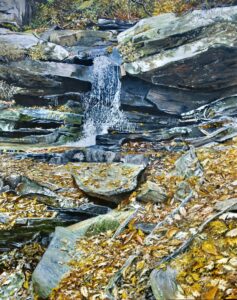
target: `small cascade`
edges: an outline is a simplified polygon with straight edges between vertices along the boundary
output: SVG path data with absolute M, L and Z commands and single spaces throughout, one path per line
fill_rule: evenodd
M 125 130 L 128 126 L 128 122 L 120 108 L 120 101 L 121 83 L 119 78 L 120 74 L 120 70 L 118 66 L 113 63 L 107 56 L 101 56 L 94 59 L 93 77 L 92 90 L 89 97 L 84 97 L 84 117 L 83 136 L 81 140 L 76 143 L 76 146 L 80 146 L 82 147 L 94 145 L 96 144 L 96 135 L 107 134 L 108 129 Z

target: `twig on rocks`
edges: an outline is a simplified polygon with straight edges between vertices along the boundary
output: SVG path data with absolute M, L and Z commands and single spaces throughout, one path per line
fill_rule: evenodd
M 119 236 L 126 227 L 131 221 L 132 220 L 133 220 L 138 213 L 139 209 L 140 208 L 136 208 L 136 210 L 122 222 L 115 232 L 111 239 L 112 240 L 116 238 L 118 237 L 116 236 Z
M 139 253 L 135 255 L 131 255 L 126 261 L 122 268 L 113 276 L 109 282 L 109 283 L 105 291 L 106 297 L 108 297 L 108 299 L 113 300 L 115 299 L 113 295 L 111 293 L 113 290 L 116 284 L 116 283 L 119 279 L 125 270 L 132 264 L 134 260 L 138 257 Z
M 106 295 L 110 300 L 114 300 L 114 298 L 112 294 L 111 293 L 116 284 L 120 278 L 124 270 L 130 266 L 134 260 L 136 258 L 140 255 L 141 251 L 141 249 L 137 249 L 136 254 L 129 256 L 122 268 L 112 277 L 110 281 L 106 290 Z M 162 226 L 166 223 L 168 222 L 168 218 L 175 215 L 179 211 L 181 207 L 185 206 L 188 201 L 192 198 L 193 194 L 191 192 L 182 202 L 178 207 L 178 208 L 174 209 L 170 215 L 165 218 L 166 219 L 161 222 L 159 222 L 149 235 L 146 238 L 144 243 L 146 244 L 154 237 L 154 233 L 158 228 Z M 138 213 L 139 209 L 138 207 L 135 212 L 125 220 L 117 230 L 112 238 L 112 239 L 116 237 L 121 233 L 124 228 L 135 216 Z
M 150 241 L 154 236 L 157 229 L 161 227 L 167 223 L 168 223 L 169 219 L 172 219 L 174 215 L 178 214 L 181 208 L 185 206 L 192 198 L 193 197 L 193 193 L 191 191 L 190 194 L 186 197 L 184 199 L 178 207 L 172 211 L 173 212 L 169 215 L 162 221 L 158 223 L 147 237 L 145 241 L 146 244 L 150 242 Z

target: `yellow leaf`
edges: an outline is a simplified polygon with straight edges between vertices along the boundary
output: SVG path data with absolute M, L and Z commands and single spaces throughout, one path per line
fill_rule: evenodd
M 133 276 L 131 279 L 132 284 L 135 285 L 137 280 L 136 277 L 137 276 Z
M 29 282 L 30 281 L 26 280 L 23 285 L 23 286 L 25 289 L 29 289 Z
M 127 295 L 126 291 L 123 291 L 121 297 L 122 295 L 122 300 L 127 300 L 128 299 L 128 295 Z
M 215 246 L 212 242 L 208 241 L 205 241 L 202 245 L 202 250 L 205 252 L 209 254 L 216 255 L 218 254 Z
M 219 234 L 223 233 L 227 231 L 227 227 L 224 222 L 217 220 L 212 222 L 211 221 L 210 226 L 213 232 Z
M 178 229 L 176 228 L 171 228 L 171 229 L 167 231 L 166 236 L 166 237 L 170 239 L 171 238 L 178 232 Z
M 144 235 L 143 231 L 139 229 L 137 233 L 139 236 L 144 237 Z
M 235 236 L 234 238 L 228 237 L 227 239 L 226 237 L 226 242 L 231 246 L 237 246 L 237 239 Z
M 216 286 L 210 289 L 205 293 L 204 294 L 202 299 L 205 300 L 214 300 L 218 290 L 218 287 Z
M 133 220 L 128 224 L 128 228 L 131 232 L 132 231 L 136 229 L 134 223 L 135 225 L 135 220 Z
M 145 264 L 145 262 L 143 259 L 141 262 L 140 260 L 137 264 L 136 269 L 139 270 L 143 269 Z
M 201 278 L 200 277 L 197 273 L 192 273 L 191 275 L 194 280 L 197 281 Z

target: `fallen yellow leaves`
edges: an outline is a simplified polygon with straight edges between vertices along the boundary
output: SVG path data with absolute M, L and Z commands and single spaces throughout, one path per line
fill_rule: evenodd
M 215 220 L 217 221 L 213 221 L 210 225 L 210 228 L 213 233 L 218 233 L 220 234 L 226 232 L 228 229 L 224 222 L 219 220 Z
M 236 179 L 236 174 L 233 170 L 237 163 L 237 150 L 230 149 L 225 152 L 200 149 L 198 153 L 201 164 L 205 159 L 204 170 L 204 179 L 201 186 L 195 178 L 190 178 L 188 182 L 195 192 L 193 200 L 186 207 L 181 209 L 174 217 L 171 225 L 159 228 L 156 233 L 161 237 L 150 245 L 143 245 L 144 233 L 140 231 L 135 232 L 135 222 L 149 222 L 155 224 L 163 220 L 178 204 L 172 200 L 176 190 L 183 178 L 167 175 L 172 169 L 177 157 L 157 155 L 159 163 L 154 159 L 154 164 L 148 171 L 148 176 L 166 188 L 168 192 L 169 199 L 166 204 L 156 205 L 149 203 L 144 205 L 144 212 L 138 215 L 136 219 L 128 225 L 129 230 L 122 234 L 123 245 L 110 244 L 102 243 L 106 254 L 109 248 L 120 247 L 120 257 L 116 257 L 116 267 L 117 271 L 121 268 L 126 256 L 134 251 L 128 250 L 128 246 L 136 242 L 136 247 L 141 246 L 142 253 L 133 264 L 122 271 L 122 276 L 113 292 L 117 299 L 141 299 L 149 296 L 149 273 L 155 263 L 171 253 L 182 244 L 182 239 L 190 235 L 190 227 L 194 228 L 200 225 L 213 211 L 214 203 L 218 200 L 224 200 L 231 196 L 236 195 L 236 191 L 228 184 Z M 177 278 L 181 286 L 180 291 L 184 292 L 184 297 L 203 299 L 216 299 L 216 297 L 235 295 L 236 291 L 231 284 L 225 282 L 223 278 L 229 272 L 229 279 L 234 276 L 233 269 L 236 262 L 234 258 L 236 254 L 233 248 L 237 241 L 233 225 L 217 219 L 210 224 L 204 236 L 184 255 L 174 260 L 174 265 L 180 265 L 181 270 Z M 72 274 L 77 278 L 84 278 L 87 273 L 87 281 L 86 285 L 92 295 L 98 294 L 98 287 L 103 290 L 107 282 L 104 278 L 105 274 L 111 277 L 115 270 L 110 263 L 110 269 L 103 269 L 93 282 L 88 281 L 88 274 L 97 272 L 96 263 L 85 266 L 85 261 L 82 261 L 81 269 L 77 269 L 77 273 Z M 58 293 L 62 295 L 66 294 L 66 282 L 67 278 L 59 287 Z M 98 255 L 92 259 L 104 260 Z M 226 262 L 221 263 L 224 258 L 228 258 Z M 226 250 L 227 245 L 231 246 L 230 250 Z M 87 248 L 88 253 L 92 251 Z M 228 259 L 232 256 L 232 260 Z
M 125 261 L 140 244 L 143 244 L 144 235 L 140 230 L 136 230 L 130 223 L 129 228 L 123 232 L 115 239 L 110 239 L 111 235 L 111 232 L 103 233 L 96 237 L 85 238 L 78 242 L 78 251 L 82 256 L 77 260 L 71 261 L 70 266 L 74 267 L 73 268 L 69 275 L 62 280 L 59 286 L 52 294 L 50 298 L 52 300 L 66 299 L 68 300 L 81 299 L 105 299 L 103 295 L 106 287 L 112 277 L 122 266 Z M 145 261 L 140 261 L 135 265 L 138 271 L 144 269 Z M 120 299 L 128 299 L 126 291 L 119 291 Z M 132 282 L 134 286 L 137 282 L 137 278 L 134 273 L 132 276 Z M 128 269 L 125 268 L 122 273 L 126 278 Z
M 202 245 L 202 250 L 209 254 L 216 255 L 217 255 L 217 251 L 215 246 L 213 242 L 209 241 L 205 241 Z
M 152 160 L 144 176 L 150 180 L 159 183 L 167 190 L 168 196 L 167 203 L 158 204 L 148 203 L 144 205 L 139 213 L 123 232 L 115 240 L 111 239 L 113 232 L 85 238 L 80 241 L 77 246 L 78 256 L 71 261 L 72 271 L 61 282 L 59 286 L 51 295 L 51 300 L 63 300 L 86 299 L 94 300 L 105 299 L 105 290 L 110 280 L 116 273 L 121 271 L 121 277 L 112 291 L 116 299 L 124 299 L 128 300 L 152 298 L 149 282 L 149 275 L 154 266 L 168 256 L 173 254 L 196 230 L 202 223 L 214 213 L 215 202 L 237 197 L 236 183 L 237 179 L 237 148 L 229 146 L 223 150 L 212 148 L 201 148 L 197 150 L 198 159 L 202 165 L 204 173 L 201 184 L 194 175 L 187 181 L 193 191 L 193 197 L 189 203 L 171 216 L 172 212 L 179 206 L 180 202 L 174 198 L 177 188 L 184 178 L 170 174 L 174 167 L 175 162 L 181 153 L 158 152 L 151 149 Z M 237 277 L 236 273 L 237 263 L 237 228 L 236 219 L 227 220 L 215 219 L 202 233 L 197 236 L 192 244 L 185 253 L 174 258 L 170 265 L 178 271 L 177 279 L 180 295 L 183 295 L 183 299 L 211 299 L 215 300 L 230 299 L 237 299 Z M 6 162 L 2 161 L 7 172 L 11 173 L 12 169 L 37 181 L 48 184 L 55 189 L 62 188 L 75 188 L 68 171 L 71 167 L 55 166 L 34 162 L 29 160 L 19 162 L 10 160 Z M 156 230 L 156 238 L 149 244 L 144 243 L 147 234 L 145 229 L 138 229 L 137 225 L 141 225 L 149 231 L 152 226 L 165 220 L 169 216 L 168 221 Z M 7 195 L 7 201 L 3 196 L 2 209 L 11 209 L 6 206 L 13 204 L 23 215 L 24 203 Z M 137 192 L 136 191 L 120 205 L 119 209 L 136 204 L 135 200 Z M 128 267 L 121 269 L 129 256 L 135 254 L 139 248 L 140 254 Z M 77 191 L 64 193 L 75 199 L 83 196 Z M 138 146 L 129 144 L 133 148 L 134 152 Z M 141 152 L 145 152 L 147 148 L 143 147 Z M 26 289 L 29 283 L 25 281 Z M 40 214 L 40 208 L 36 211 Z M 33 214 L 29 211 L 24 213 Z M 45 212 L 43 207 L 41 213 Z M 104 176 L 103 172 L 99 175 Z
M 177 282 L 180 285 L 185 297 L 193 297 L 199 299 L 205 299 L 209 300 L 230 299 L 230 294 L 235 300 L 237 297 L 237 283 L 232 281 L 237 279 L 236 269 L 237 263 L 237 248 L 232 246 L 228 246 L 228 240 L 232 237 L 227 237 L 226 232 L 232 234 L 231 228 L 237 224 L 237 221 L 227 221 L 225 222 L 217 220 L 210 223 L 204 232 L 197 238 L 196 238 L 194 243 L 186 253 L 176 258 L 170 265 L 178 271 Z M 202 239 L 206 239 L 203 242 Z
M 52 218 L 55 212 L 49 211 L 47 206 L 43 204 L 38 202 L 36 198 L 28 196 L 22 197 L 17 196 L 9 194 L 4 193 L 0 195 L 0 213 L 2 213 L 10 216 L 6 223 L 0 225 L 0 230 L 4 230 L 12 228 L 15 224 L 15 220 L 22 218 Z

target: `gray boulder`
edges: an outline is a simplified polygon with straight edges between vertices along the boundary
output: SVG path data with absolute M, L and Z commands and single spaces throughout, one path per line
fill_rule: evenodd
M 134 190 L 137 186 L 138 181 L 138 177 L 144 169 L 144 165 L 137 165 L 117 163 L 82 163 L 77 166 L 72 172 L 72 173 L 78 186 L 82 191 L 91 196 L 111 202 L 117 203 L 123 199 L 126 194 Z
M 203 169 L 199 161 L 194 147 L 190 147 L 190 150 L 188 151 L 178 159 L 175 163 L 175 168 L 174 175 L 179 176 L 186 178 L 191 178 L 189 177 L 195 176 L 201 178 L 202 178 L 203 174 Z
M 74 46 L 78 45 L 86 47 L 88 46 L 92 46 L 97 43 L 99 42 L 106 41 L 110 40 L 112 37 L 112 32 L 108 31 L 83 30 L 52 30 L 42 35 L 42 38 L 53 43 L 63 46 Z
M 28 0 L 1 0 L 0 5 L 0 23 L 8 23 L 20 26 L 29 22 L 31 15 L 31 7 Z
M 165 300 L 176 299 L 177 286 L 176 281 L 176 274 L 177 272 L 169 267 L 165 270 L 158 270 L 154 269 L 151 274 L 150 277 L 151 286 L 153 294 L 156 300 Z
M 237 211 L 237 198 L 233 198 L 225 200 L 222 201 L 218 201 L 215 205 L 215 209 L 219 211 L 225 210 L 226 209 L 230 206 L 231 206 L 233 207 L 229 210 L 232 211 Z
M 27 60 L 11 62 L 7 64 L 0 64 L 0 80 L 3 80 L 9 83 L 14 83 L 18 86 L 23 88 L 20 94 L 39 95 L 41 96 L 46 95 L 53 95 L 68 92 L 82 92 L 90 90 L 92 77 L 92 67 L 83 66 L 53 62 L 47 62 L 35 61 L 27 59 Z
M 39 60 L 58 61 L 62 61 L 68 57 L 70 53 L 66 49 L 59 45 L 48 42 L 44 42 L 34 35 L 30 33 L 12 32 L 7 31 L 5 32 L 0 32 L 0 56 L 2 60 L 11 61 L 22 57 L 25 55 L 31 55 L 34 59 Z
M 166 201 L 167 199 L 167 194 L 164 188 L 163 188 L 157 184 L 150 181 L 147 181 L 145 185 L 143 187 L 141 191 L 137 196 L 137 200 L 140 201 L 146 202 L 161 203 Z
M 34 35 L 30 33 L 25 33 L 17 32 L 5 31 L 7 32 L 2 32 L 0 36 L 1 46 L 15 47 L 26 50 L 36 45 L 39 41 L 39 39 Z
M 162 15 L 142 20 L 133 27 L 122 33 L 118 36 L 120 50 L 123 56 L 125 62 L 124 66 L 126 71 L 130 74 L 141 78 L 156 85 L 162 85 L 183 88 L 206 90 L 210 89 L 215 90 L 232 87 L 237 83 L 235 75 L 237 71 L 235 60 L 237 52 L 237 38 L 236 34 L 237 24 L 237 6 L 229 7 L 216 8 L 209 10 L 196 10 L 183 15 L 176 15 L 172 13 Z
M 80 240 L 83 237 L 95 235 L 108 230 L 116 230 L 123 221 L 133 214 L 133 211 L 121 212 L 116 212 L 114 211 L 106 215 L 100 216 L 84 221 L 66 228 L 57 227 L 53 239 L 50 244 L 42 259 L 33 273 L 33 283 L 34 291 L 40 298 L 44 299 L 48 298 L 53 289 L 57 287 L 63 277 L 70 271 L 70 267 L 69 263 L 74 256 L 78 261 L 82 259 L 81 254 L 76 251 L 76 242 Z

